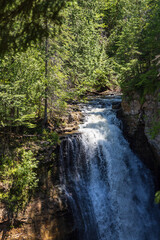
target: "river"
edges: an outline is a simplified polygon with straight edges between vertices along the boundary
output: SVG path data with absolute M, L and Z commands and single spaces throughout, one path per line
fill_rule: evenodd
M 60 173 L 61 183 L 69 201 L 72 210 L 77 238 L 76 240 L 160 240 L 160 211 L 158 207 L 154 202 L 154 195 L 155 193 L 153 179 L 151 173 L 131 150 L 128 143 L 123 137 L 121 121 L 116 118 L 116 110 L 112 110 L 112 103 L 121 101 L 120 97 L 114 98 L 106 98 L 93 100 L 82 106 L 82 111 L 85 117 L 84 122 L 79 127 L 79 133 L 64 138 L 61 143 L 60 152 Z

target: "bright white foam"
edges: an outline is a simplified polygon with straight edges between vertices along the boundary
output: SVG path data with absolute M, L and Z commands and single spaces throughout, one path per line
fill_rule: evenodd
M 81 149 L 73 150 L 75 156 L 73 160 L 75 166 L 72 170 L 68 170 L 67 174 L 74 183 L 72 187 L 76 193 L 76 200 L 80 210 L 78 212 L 76 209 L 76 215 L 80 211 L 85 227 L 85 232 L 81 239 L 86 240 L 146 240 L 160 240 L 160 213 L 158 207 L 154 203 L 154 188 L 152 178 L 150 173 L 133 153 L 130 149 L 128 144 L 124 138 L 120 129 L 120 122 L 116 117 L 115 112 L 111 110 L 111 100 L 98 100 L 99 104 L 94 101 L 94 104 L 84 108 L 83 111 L 86 116 L 84 123 L 80 127 L 79 131 L 82 133 L 81 140 L 83 146 Z M 96 232 L 98 233 L 95 239 L 93 233 L 87 234 L 87 230 L 91 228 L 91 224 L 95 224 L 94 228 L 97 228 Z M 94 222 L 90 223 L 92 218 L 94 218 Z

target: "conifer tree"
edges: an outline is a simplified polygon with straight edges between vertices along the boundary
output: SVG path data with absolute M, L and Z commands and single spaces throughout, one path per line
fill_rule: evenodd
M 46 0 L 48 1 L 42 0 L 21 0 L 23 1 L 15 0 L 1 0 L 0 3 L 0 54 L 2 55 L 6 52 L 11 49 L 16 49 L 20 50 L 26 48 L 30 46 L 31 42 L 43 41 L 44 37 L 49 36 L 49 28 L 46 28 L 45 24 L 46 20 L 56 23 L 60 22 L 59 12 L 62 9 L 66 2 L 65 0 Z

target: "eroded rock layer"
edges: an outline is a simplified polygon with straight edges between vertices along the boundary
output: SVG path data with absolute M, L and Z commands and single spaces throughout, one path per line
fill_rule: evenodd
M 129 141 L 132 148 L 140 157 L 149 168 L 154 172 L 157 177 L 157 184 L 160 185 L 160 179 L 159 175 L 160 171 L 160 110 L 159 91 L 157 91 L 152 95 L 146 95 L 143 100 L 139 95 L 134 93 L 129 96 L 124 97 L 122 101 L 122 112 L 119 112 L 120 117 L 124 120 L 124 132 L 126 137 Z

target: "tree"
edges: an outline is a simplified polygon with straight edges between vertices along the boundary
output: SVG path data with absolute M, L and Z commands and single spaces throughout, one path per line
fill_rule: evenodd
M 125 93 L 129 92 L 133 90 L 139 91 L 142 95 L 150 91 L 154 91 L 158 87 L 157 74 L 158 74 L 157 70 L 156 61 L 153 61 L 159 53 L 159 38 L 160 34 L 159 23 L 159 13 L 160 5 L 158 1 L 143 0 L 134 0 L 130 1 L 118 0 L 108 0 L 104 9 L 104 21 L 106 26 L 105 30 L 108 37 L 108 41 L 106 50 L 110 60 L 113 62 L 112 67 L 114 71 L 118 78 L 122 88 Z
M 45 80 L 44 72 L 45 66 L 42 54 L 36 49 L 32 47 L 28 49 L 25 53 L 17 53 L 14 57 L 7 55 L 1 60 L 0 67 L 0 85 L 1 89 L 0 96 L 0 111 L 1 115 L 0 122 L 0 126 L 14 126 L 25 125 L 30 127 L 34 127 L 32 120 L 36 118 L 41 117 L 42 109 L 42 101 L 44 94 L 44 86 Z
M 82 0 L 80 1 L 76 1 L 73 3 L 63 12 L 65 20 L 61 27 L 61 34 L 56 37 L 54 43 L 55 49 L 55 57 L 54 55 L 55 62 L 58 66 L 61 58 L 61 67 L 60 71 L 63 72 L 67 79 L 70 90 L 67 91 L 74 93 L 78 96 L 84 94 L 85 91 L 91 90 L 94 88 L 99 89 L 104 88 L 108 85 L 110 85 L 109 78 L 108 61 L 107 56 L 105 51 L 106 39 L 103 28 L 103 21 L 101 13 L 104 6 L 104 1 L 96 1 L 98 0 L 86 1 Z
M 38 181 L 37 177 L 36 170 L 38 167 L 38 162 L 34 156 L 34 155 L 31 150 L 27 151 L 26 152 L 23 148 L 19 148 L 13 153 L 15 154 L 13 158 L 13 160 L 11 156 L 5 156 L 4 158 L 0 159 L 1 161 L 0 171 L 1 179 L 6 189 L 5 191 L 0 193 L 0 200 L 4 202 L 9 211 L 8 210 L 9 219 L 9 221 L 10 219 L 12 226 L 14 222 L 14 219 L 17 215 L 19 210 L 23 210 L 29 199 L 34 190 L 37 186 Z
M 59 12 L 64 6 L 67 1 L 63 0 L 21 0 L 23 1 L 17 0 L 1 0 L 0 3 L 0 54 L 3 55 L 11 49 L 16 49 L 20 50 L 28 47 L 33 42 L 43 41 L 44 37 L 49 36 L 49 28 L 46 28 L 46 19 L 55 23 L 59 23 L 60 21 Z

